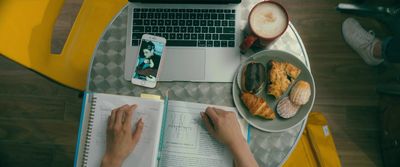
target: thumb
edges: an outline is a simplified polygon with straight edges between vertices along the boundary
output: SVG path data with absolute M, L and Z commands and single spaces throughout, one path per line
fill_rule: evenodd
M 134 145 L 136 145 L 138 142 L 141 136 L 143 130 L 144 124 L 142 118 L 140 118 L 140 119 L 136 124 L 136 128 L 133 134 L 132 135 L 132 140 Z

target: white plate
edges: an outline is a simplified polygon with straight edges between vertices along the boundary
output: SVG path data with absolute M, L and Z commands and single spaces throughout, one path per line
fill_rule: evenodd
M 272 132 L 279 132 L 284 131 L 295 126 L 305 119 L 312 108 L 315 98 L 315 85 L 313 77 L 311 73 L 303 62 L 293 55 L 289 53 L 283 51 L 275 50 L 266 50 L 256 53 L 250 57 L 249 57 L 247 61 L 242 63 L 237 70 L 236 76 L 233 82 L 233 96 L 234 102 L 241 116 L 250 124 L 256 128 L 263 131 Z M 274 111 L 276 116 L 276 118 L 272 120 L 268 120 L 260 117 L 251 115 L 247 108 L 243 103 L 240 98 L 241 89 L 240 88 L 240 78 L 243 65 L 248 63 L 250 61 L 254 61 L 262 64 L 268 69 L 267 63 L 271 60 L 275 60 L 281 62 L 287 62 L 292 64 L 301 69 L 301 72 L 297 79 L 291 84 L 288 90 L 290 90 L 294 83 L 295 83 L 299 80 L 303 80 L 309 82 L 311 87 L 311 96 L 309 101 L 304 105 L 302 105 L 296 115 L 291 118 L 287 119 L 281 118 L 277 112 L 276 114 L 276 105 L 279 100 L 287 96 L 290 91 L 286 91 L 279 99 L 275 99 L 272 95 L 267 95 L 266 91 L 266 87 L 269 84 L 264 84 L 264 87 L 256 95 L 263 98 Z

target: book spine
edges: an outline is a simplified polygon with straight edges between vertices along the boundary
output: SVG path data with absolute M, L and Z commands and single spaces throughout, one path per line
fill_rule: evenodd
M 160 166 L 160 163 L 161 157 L 164 141 L 164 133 L 166 124 L 166 120 L 168 115 L 167 116 L 168 112 L 168 91 L 167 94 L 164 100 L 164 109 L 163 113 L 161 129 L 159 142 L 158 155 L 157 154 L 158 165 L 156 166 Z
M 83 157 L 82 166 L 85 167 L 87 166 L 89 150 L 90 148 L 90 142 L 92 135 L 93 122 L 95 113 L 95 109 L 97 98 L 94 96 L 92 96 L 89 113 L 88 125 L 87 128 L 85 142 L 83 152 Z

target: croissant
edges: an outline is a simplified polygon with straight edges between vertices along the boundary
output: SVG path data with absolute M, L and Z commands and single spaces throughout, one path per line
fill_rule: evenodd
M 262 117 L 266 119 L 273 119 L 275 118 L 275 114 L 274 112 L 269 106 L 266 102 L 266 101 L 259 97 L 253 94 L 244 92 L 243 94 L 242 92 L 241 98 L 243 102 L 249 110 L 252 115 L 254 115 Z

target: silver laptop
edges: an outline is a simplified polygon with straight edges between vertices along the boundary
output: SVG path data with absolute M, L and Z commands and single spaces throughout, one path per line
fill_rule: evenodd
M 206 82 L 232 82 L 235 73 L 240 63 L 240 52 L 239 48 L 241 36 L 239 28 L 240 13 L 239 6 L 240 0 L 130 0 L 127 27 L 127 36 L 124 79 L 130 80 L 132 76 L 134 64 L 142 34 L 150 34 L 158 36 L 164 36 L 167 40 L 165 54 L 165 61 L 160 72 L 160 76 L 159 81 L 183 81 Z

